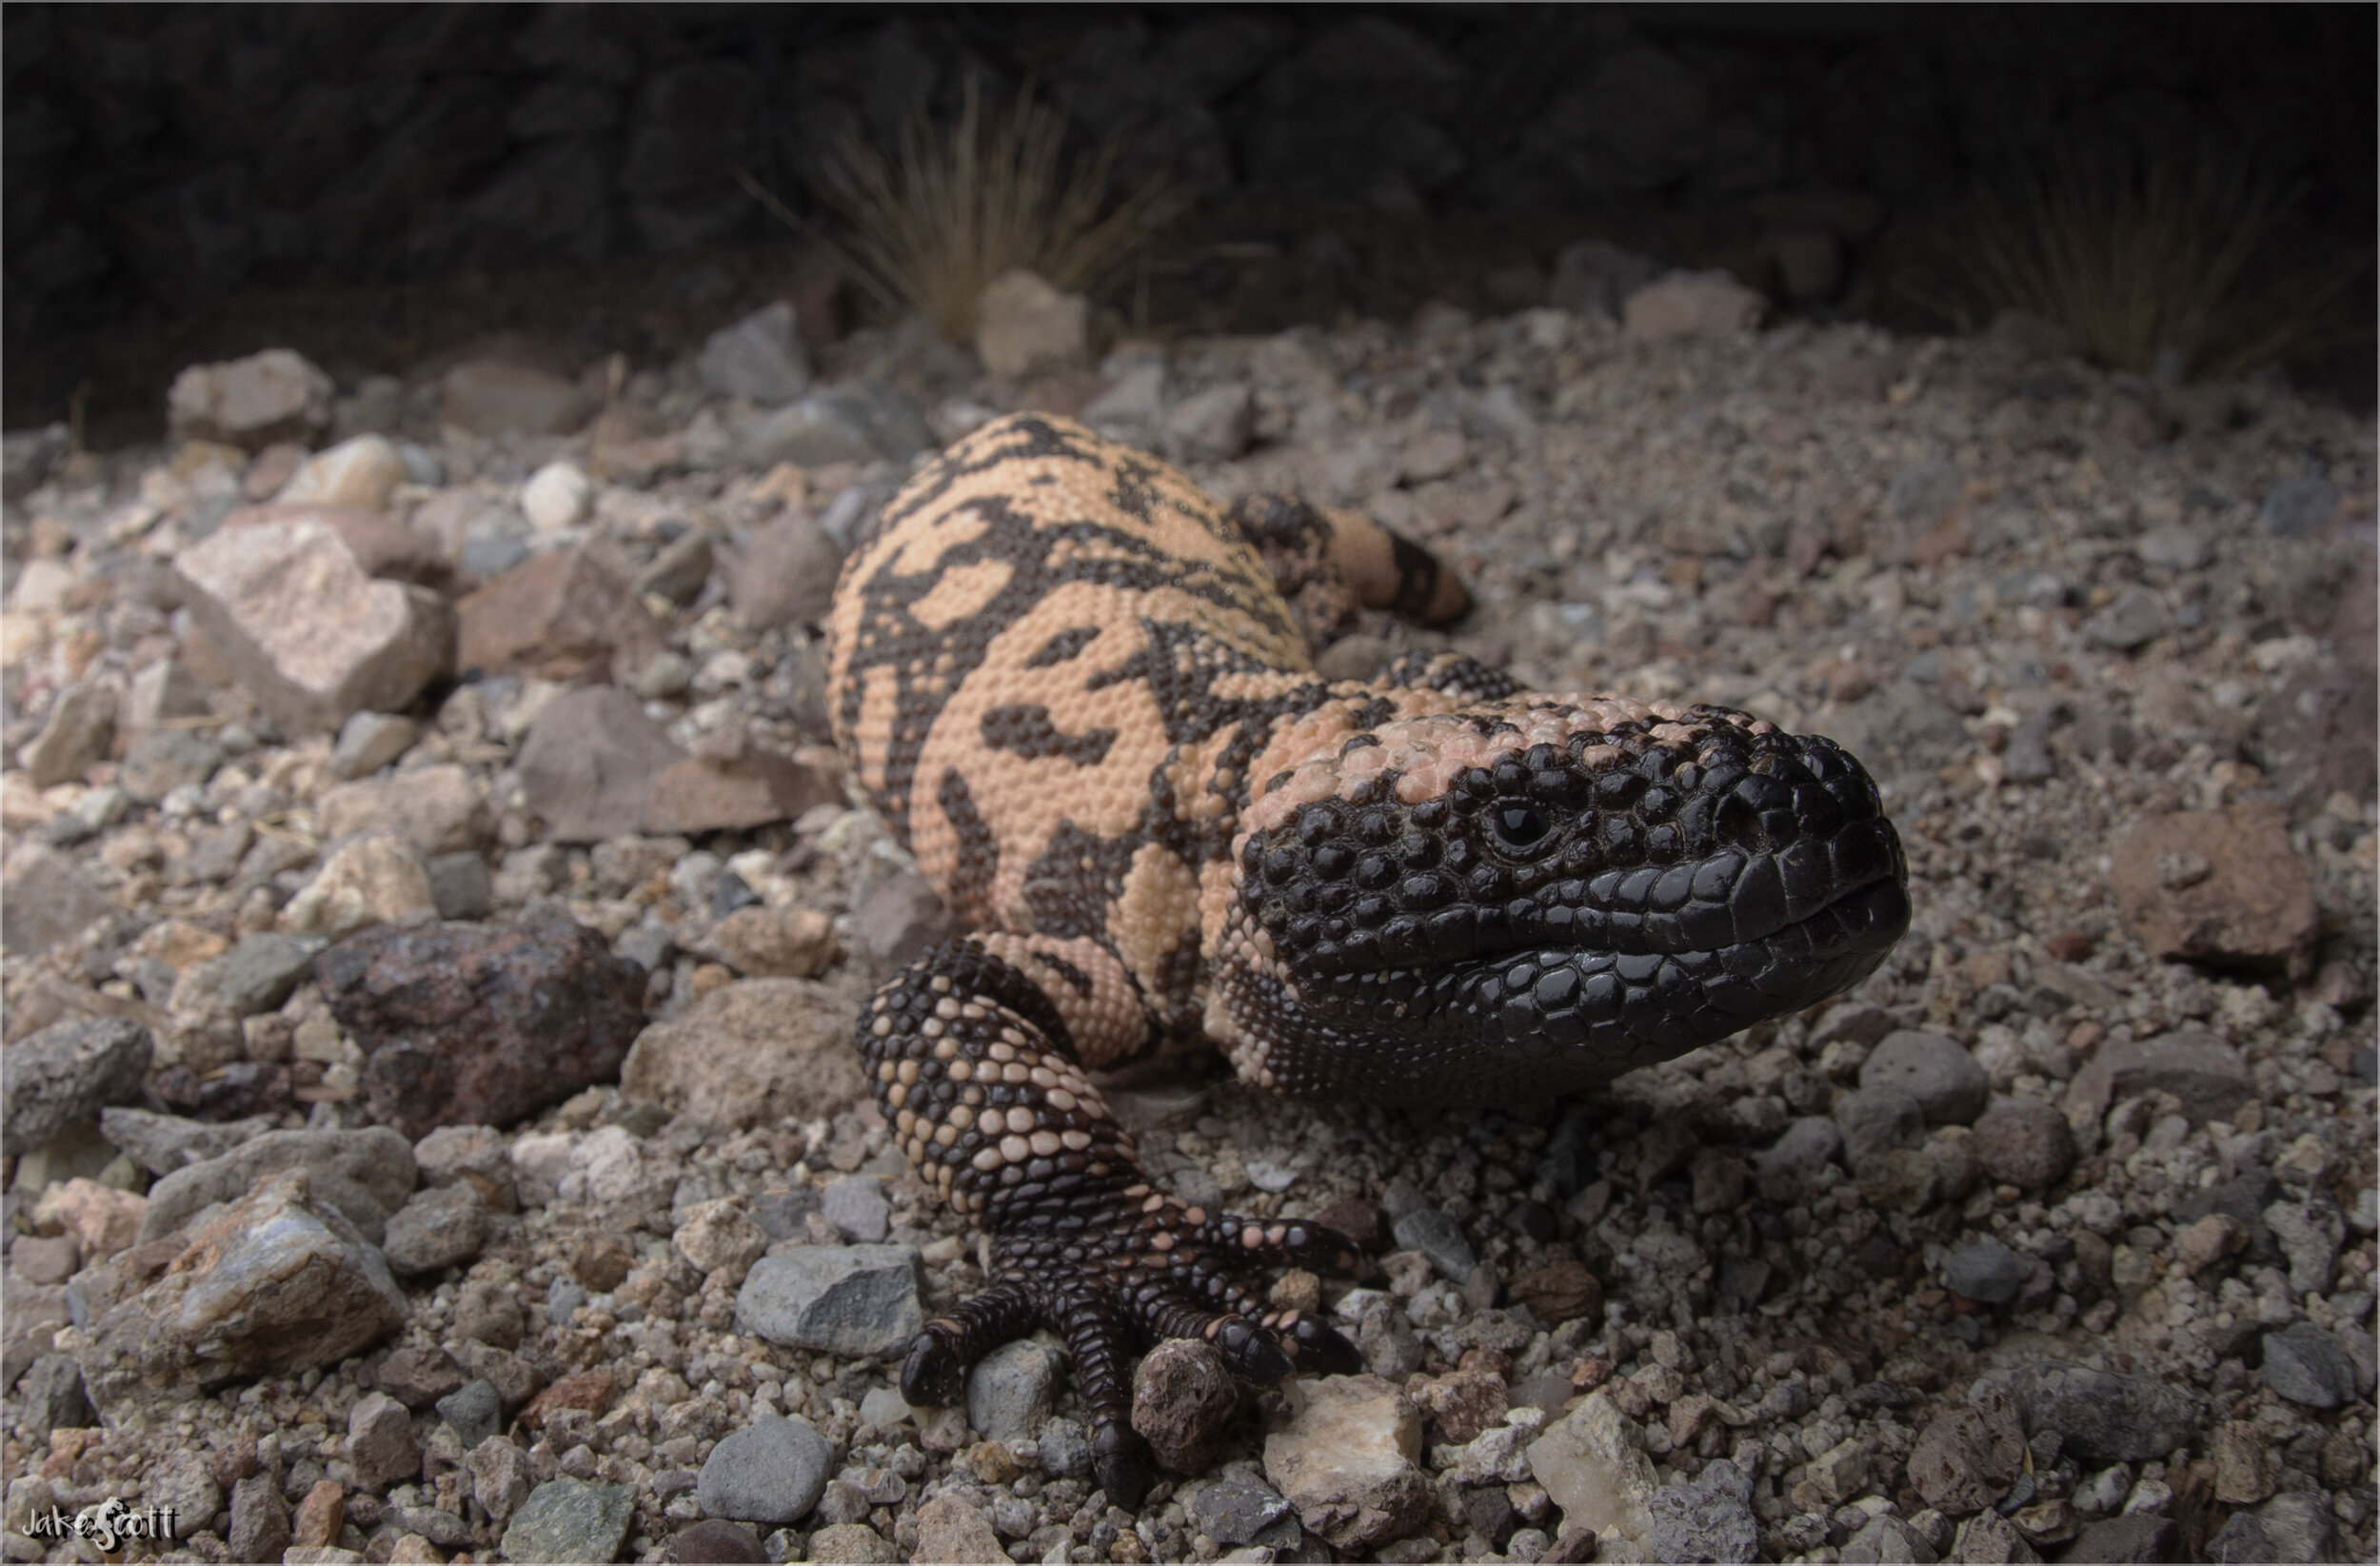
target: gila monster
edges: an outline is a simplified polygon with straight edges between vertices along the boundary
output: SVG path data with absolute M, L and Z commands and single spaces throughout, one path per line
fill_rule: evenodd
M 1266 494 L 1224 509 L 1165 465 L 1059 417 L 1019 413 L 988 423 L 921 469 L 853 543 L 831 608 L 829 697 L 838 741 L 868 797 L 970 933 L 910 963 L 860 1012 L 856 1041 L 881 1108 L 919 1175 L 992 1237 L 993 1287 L 923 1328 L 902 1368 L 911 1403 L 949 1403 L 982 1353 L 1044 1324 L 1063 1337 L 1091 1421 L 1097 1477 L 1126 1505 L 1146 1490 L 1149 1454 L 1129 1424 L 1132 1348 L 1167 1338 L 1205 1338 L 1248 1379 L 1359 1366 L 1354 1347 L 1316 1316 L 1269 1309 L 1235 1276 L 1249 1263 L 1350 1261 L 1351 1241 L 1309 1220 L 1240 1219 L 1156 1191 L 1087 1074 L 1175 1043 L 1212 1039 L 1252 1085 L 1326 1102 L 1450 1106 L 1549 1097 L 1672 1057 L 1838 993 L 1874 970 L 1909 924 L 1903 852 L 1867 773 L 1831 742 L 1717 706 L 1519 691 L 1505 675 L 1452 653 L 1407 653 L 1369 683 L 1316 675 L 1306 644 L 1370 605 L 1441 624 L 1468 609 L 1465 589 L 1426 552 L 1360 516 Z

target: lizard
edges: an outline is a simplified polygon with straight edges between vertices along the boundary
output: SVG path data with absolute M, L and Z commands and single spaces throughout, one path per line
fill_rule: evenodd
M 1354 1346 L 1316 1314 L 1269 1309 L 1241 1280 L 1254 1264 L 1352 1265 L 1352 1241 L 1306 1218 L 1236 1218 L 1157 1190 L 1089 1074 L 1160 1050 L 1213 1041 L 1252 1086 L 1327 1103 L 1473 1105 L 1568 1093 L 1819 1002 L 1872 973 L 1909 926 L 1905 855 L 1867 772 L 1835 744 L 1723 706 L 1520 690 L 1507 675 L 1458 652 L 1408 651 L 1368 682 L 1317 675 L 1308 647 L 1369 606 L 1440 624 L 1468 612 L 1468 590 L 1431 553 L 1358 513 L 1261 493 L 1222 507 L 1178 470 L 1065 419 L 1028 411 L 994 419 L 927 461 L 851 542 L 826 624 L 829 713 L 851 776 L 966 931 L 904 966 L 859 1010 L 855 1042 L 883 1116 L 922 1180 L 989 1236 L 992 1286 L 924 1326 L 901 1367 L 903 1397 L 920 1407 L 955 1401 L 982 1353 L 1045 1325 L 1064 1339 L 1089 1423 L 1097 1477 L 1113 1500 L 1135 1505 L 1151 1479 L 1149 1449 L 1129 1423 L 1135 1345 L 1200 1337 L 1252 1382 L 1361 1367 Z

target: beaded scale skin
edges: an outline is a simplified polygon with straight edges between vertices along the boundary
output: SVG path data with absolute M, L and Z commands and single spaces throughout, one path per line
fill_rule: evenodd
M 1044 1323 L 1064 1337 L 1091 1421 L 1098 1477 L 1125 1505 L 1146 1490 L 1148 1452 L 1128 1422 L 1132 1348 L 1175 1336 L 1206 1338 L 1250 1380 L 1359 1367 L 1355 1349 L 1319 1318 L 1267 1309 L 1237 1276 L 1256 1263 L 1349 1261 L 1349 1240 L 1312 1222 L 1211 1213 L 1153 1189 L 1086 1072 L 1162 1048 L 1213 1040 L 1251 1084 L 1318 1100 L 1448 1106 L 1562 1093 L 1677 1054 L 1839 992 L 1873 971 L 1909 923 L 1903 853 L 1864 770 L 1833 744 L 1723 707 L 1519 692 L 1505 676 L 1458 655 L 1407 654 L 1372 682 L 1328 682 L 1312 672 L 1307 646 L 1370 605 L 1435 624 L 1461 616 L 1468 595 L 1426 552 L 1357 515 L 1260 495 L 1223 511 L 1177 471 L 1061 418 L 1022 413 L 987 424 L 915 476 L 849 554 L 831 611 L 830 697 L 838 740 L 870 799 L 972 934 L 942 944 L 885 984 L 860 1017 L 856 1040 L 881 1105 L 919 1174 L 992 1235 L 996 1286 L 924 1328 L 902 1371 L 909 1401 L 952 1401 L 975 1358 Z

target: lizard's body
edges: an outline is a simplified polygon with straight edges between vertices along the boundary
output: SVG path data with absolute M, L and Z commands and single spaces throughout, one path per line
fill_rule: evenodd
M 1319 1320 L 1265 1314 L 1223 1263 L 1297 1256 L 1344 1243 L 1315 1225 L 1211 1216 L 1150 1190 L 1083 1070 L 1203 1034 L 1255 1084 L 1305 1098 L 1434 1104 L 1557 1093 L 1670 1056 L 1836 992 L 1871 971 L 1908 922 L 1900 851 L 1863 771 L 1835 748 L 1726 709 L 1516 692 L 1503 677 L 1460 657 L 1407 657 L 1377 683 L 1328 682 L 1312 672 L 1302 627 L 1341 619 L 1355 600 L 1442 621 L 1466 603 L 1430 557 L 1357 517 L 1261 496 L 1225 514 L 1178 472 L 1061 419 L 1019 414 L 979 429 L 910 481 L 846 561 L 833 609 L 830 690 L 838 736 L 865 790 L 973 934 L 913 963 L 862 1014 L 859 1043 L 888 1118 L 919 1172 L 996 1233 L 1000 1284 L 922 1336 L 903 1378 L 915 1399 L 953 1393 L 965 1363 L 1003 1338 L 1048 1320 L 1067 1337 L 1112 1492 L 1140 1473 L 1124 1362 L 1132 1339 L 1203 1334 L 1259 1379 L 1283 1374 L 1293 1357 L 1342 1365 L 1353 1352 Z

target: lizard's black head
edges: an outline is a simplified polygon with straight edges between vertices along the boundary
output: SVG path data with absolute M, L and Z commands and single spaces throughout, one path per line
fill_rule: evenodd
M 1249 809 L 1238 886 L 1252 953 L 1282 988 L 1277 1006 L 1321 1028 L 1314 1048 L 1267 1049 L 1275 1075 L 1321 1073 L 1351 1096 L 1402 1100 L 1558 1091 L 1668 1058 L 1840 992 L 1874 971 L 1909 925 L 1905 857 L 1866 771 L 1826 738 L 1795 736 L 1731 709 L 1533 696 L 1380 725 L 1268 782 Z

